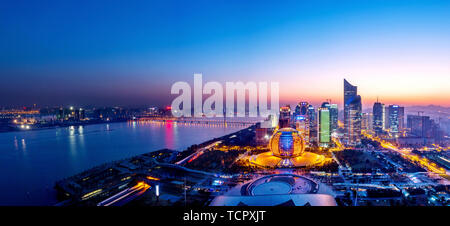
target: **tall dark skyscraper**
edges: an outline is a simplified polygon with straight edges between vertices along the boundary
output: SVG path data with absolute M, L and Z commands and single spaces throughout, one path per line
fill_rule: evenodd
M 404 107 L 399 107 L 398 112 L 399 127 L 399 131 L 402 132 L 405 128 L 405 120 L 404 111 Z
M 407 126 L 410 130 L 410 134 L 413 136 L 420 137 L 431 137 L 432 127 L 432 123 L 433 123 L 429 116 L 409 115 L 407 117 Z
M 357 94 L 357 87 L 352 85 L 345 79 L 344 80 L 344 135 L 345 139 L 348 139 L 349 127 L 349 118 L 350 120 L 349 113 L 349 106 L 350 100 L 354 98 Z
M 432 119 L 428 116 L 412 115 L 408 115 L 407 118 L 407 128 L 409 128 L 409 136 L 413 137 L 424 138 L 423 143 L 423 145 L 426 145 L 427 141 L 426 140 L 431 138 L 433 142 L 439 144 L 443 141 L 443 137 L 445 136 L 439 125 L 439 123 L 437 123 Z
M 350 145 L 356 145 L 360 143 L 361 127 L 361 116 L 362 112 L 361 97 L 357 93 L 357 86 L 352 85 L 344 78 L 344 142 Z
M 356 145 L 360 144 L 361 129 L 362 111 L 361 97 L 358 95 L 351 99 L 350 100 L 348 105 L 349 109 L 349 119 L 348 140 L 348 144 L 351 145 Z
M 374 131 L 378 134 L 382 132 L 383 130 L 384 114 L 384 104 L 383 104 L 379 102 L 375 102 L 373 106 L 373 127 Z

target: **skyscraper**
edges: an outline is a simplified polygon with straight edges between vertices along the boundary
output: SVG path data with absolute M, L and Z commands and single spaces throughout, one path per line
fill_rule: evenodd
M 337 128 L 337 118 L 338 114 L 337 109 L 337 104 L 331 104 L 328 102 L 323 102 L 321 108 L 325 108 L 328 109 L 329 113 L 329 122 L 330 126 L 329 130 L 330 136 L 331 138 L 331 133 L 335 132 Z M 320 116 L 319 114 L 319 118 L 318 122 L 320 125 Z M 320 112 L 318 113 L 320 114 Z M 319 132 L 320 134 L 320 131 Z
M 302 115 L 297 115 L 294 117 L 295 123 L 295 127 L 298 132 L 306 139 L 309 135 L 309 124 L 307 120 L 306 116 Z
M 373 128 L 375 132 L 375 133 L 380 134 L 383 130 L 384 114 L 384 104 L 383 104 L 379 102 L 375 102 L 373 106 Z
M 318 134 L 319 142 L 321 146 L 328 146 L 331 140 L 330 120 L 330 112 L 328 108 L 324 108 L 322 107 L 318 109 Z
M 257 145 L 267 145 L 269 140 L 270 135 L 269 134 L 268 128 L 265 128 L 261 127 L 261 123 L 257 123 L 256 125 L 255 132 L 255 141 Z
M 348 140 L 348 144 L 353 146 L 356 145 L 360 144 L 361 128 L 362 110 L 361 97 L 358 95 L 356 96 L 350 100 L 349 105 L 349 125 Z
M 299 102 L 296 107 L 294 113 L 294 121 L 296 129 L 300 132 L 300 134 L 304 136 L 306 142 L 310 141 L 309 140 L 309 127 L 308 112 L 308 108 L 309 104 L 306 102 Z
M 290 127 L 291 111 L 290 106 L 288 105 L 285 106 L 280 108 L 279 117 L 279 128 L 283 128 Z
M 330 103 L 328 102 L 323 102 L 321 106 L 321 108 L 325 108 L 329 109 L 330 107 Z
M 396 134 L 400 132 L 403 127 L 404 115 L 404 107 L 401 107 L 397 105 L 389 105 L 388 109 L 387 124 L 387 129 L 388 129 L 390 133 Z
M 407 117 L 407 126 L 410 130 L 410 135 L 418 137 L 431 137 L 432 120 L 429 116 L 409 115 Z
M 399 128 L 399 132 L 402 132 L 405 128 L 405 120 L 404 111 L 404 107 L 400 107 L 398 108 L 398 112 Z
M 371 113 L 362 113 L 361 129 L 368 131 L 372 131 L 373 129 L 373 114 Z
M 389 106 L 384 106 L 384 112 L 383 127 L 384 130 L 388 130 L 390 126 L 389 123 Z
M 333 133 L 337 131 L 338 125 L 338 105 L 336 104 L 331 104 L 330 107 L 330 125 L 331 133 Z
M 349 145 L 356 145 L 360 143 L 361 127 L 361 112 L 362 114 L 361 97 L 357 93 L 357 87 L 352 85 L 344 78 L 344 142 Z
M 428 116 L 412 115 L 408 115 L 407 118 L 407 126 L 410 130 L 410 132 L 408 136 L 412 137 L 416 137 L 423 138 L 423 145 L 427 145 L 426 144 L 431 137 L 432 141 L 432 142 L 440 144 L 442 142 L 445 135 L 444 134 L 440 127 L 439 123 L 437 123 L 432 119 Z
M 307 112 L 307 116 L 309 124 L 309 142 L 312 144 L 317 142 L 317 123 L 315 110 L 314 106 L 310 105 L 309 104 Z
M 296 107 L 295 110 L 294 114 L 297 115 L 307 115 L 308 105 L 309 107 L 308 102 L 299 102 Z
M 331 104 L 328 102 L 323 102 L 321 106 L 321 108 L 326 108 L 329 110 L 330 114 L 330 133 L 336 132 L 336 131 L 338 127 L 338 109 L 337 104 Z

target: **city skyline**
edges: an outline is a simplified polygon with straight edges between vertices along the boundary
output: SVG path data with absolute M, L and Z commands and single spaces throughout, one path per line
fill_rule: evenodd
M 2 28 L 0 39 L 0 73 L 4 82 L 0 86 L 0 106 L 37 104 L 41 106 L 54 105 L 168 105 L 174 96 L 170 95 L 170 86 L 177 81 L 186 81 L 192 84 L 192 74 L 202 73 L 205 81 L 232 82 L 263 81 L 280 82 L 280 104 L 293 104 L 305 99 L 316 106 L 330 98 L 342 110 L 343 102 L 341 81 L 345 79 L 358 86 L 358 93 L 362 98 L 363 109 L 370 108 L 377 99 L 386 105 L 395 104 L 405 106 L 433 104 L 450 107 L 448 99 L 450 92 L 446 85 L 450 83 L 450 52 L 448 24 L 450 4 L 444 1 L 372 2 L 286 2 L 282 4 L 266 1 L 257 5 L 247 2 L 210 3 L 203 1 L 193 3 L 167 2 L 143 2 L 139 4 L 101 3 L 78 4 L 74 1 L 23 4 L 10 1 L 0 7 Z
M 450 1 L 440 0 L 313 0 L 196 0 L 192 1 L 172 0 L 95 0 L 51 0 L 31 1 L 3 0 L 0 7 L 0 206 L 33 206 L 74 207 L 83 211 L 84 207 L 115 207 L 133 208 L 133 217 L 119 215 L 125 219 L 135 219 L 143 215 L 146 222 L 211 223 L 279 223 L 289 218 L 301 223 L 303 219 L 290 217 L 284 207 L 296 206 L 375 207 L 450 206 L 450 28 Z M 169 218 L 162 216 L 157 209 L 170 213 Z M 96 213 L 94 218 L 107 219 L 115 214 L 102 217 Z M 214 206 L 223 206 L 231 210 L 221 211 Z M 141 214 L 134 210 L 150 207 Z
M 105 103 L 97 104 L 88 102 L 86 103 L 81 103 L 81 102 L 73 104 L 74 102 L 57 103 L 49 104 L 38 104 L 34 102 L 33 103 L 28 103 L 20 104 L 14 104 L 0 105 L 0 108 L 6 109 L 23 108 L 58 108 L 81 107 L 95 108 L 114 107 L 122 107 L 131 108 L 135 107 L 139 108 L 146 107 L 155 107 L 166 108 L 170 106 L 170 104 L 165 102 L 159 102 L 132 104 L 118 104 L 118 102 Z M 330 99 L 325 99 L 321 100 L 315 100 L 307 102 L 315 107 L 319 108 L 323 103 L 328 102 L 335 105 L 339 108 L 339 111 L 343 111 L 344 103 L 336 104 L 336 102 L 343 102 L 339 100 L 337 101 Z M 433 108 L 437 107 L 440 108 L 450 108 L 445 105 L 436 105 L 428 103 L 416 103 L 418 104 L 405 105 L 401 105 L 404 107 L 408 107 L 415 108 L 419 107 L 425 109 L 430 107 Z M 291 101 L 281 100 L 280 106 L 284 106 L 288 105 L 294 108 L 303 101 L 308 101 L 308 97 L 301 97 Z M 378 97 L 374 102 L 364 101 L 364 99 L 360 100 L 362 101 L 363 112 L 368 112 L 372 110 L 372 104 L 379 103 L 383 101 Z M 381 104 L 388 105 L 399 105 L 398 102 L 384 102 Z M 202 95 L 202 103 L 207 99 L 209 95 Z M 248 105 L 248 98 L 245 98 L 245 104 Z M 225 104 L 226 98 L 222 101 L 224 102 L 223 107 L 226 108 Z M 267 101 L 270 107 L 270 100 Z

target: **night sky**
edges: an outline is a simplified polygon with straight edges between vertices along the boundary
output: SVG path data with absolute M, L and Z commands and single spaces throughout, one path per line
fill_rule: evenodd
M 281 1 L 220 1 L 216 0 L 194 1 L 88 1 L 78 0 L 40 1 L 3 0 L 0 6 L 0 106 L 37 104 L 42 105 L 168 105 L 175 96 L 170 96 L 170 86 L 177 81 L 193 82 L 193 73 L 202 73 L 204 81 L 234 82 L 239 81 L 279 81 L 281 102 L 292 103 L 304 100 L 317 104 L 328 98 L 341 105 L 343 78 L 358 86 L 364 104 L 370 107 L 377 98 L 388 104 L 417 105 L 436 104 L 450 106 L 450 28 L 450 1 Z

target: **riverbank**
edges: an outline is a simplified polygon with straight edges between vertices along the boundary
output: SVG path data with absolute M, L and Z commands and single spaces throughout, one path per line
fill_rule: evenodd
M 95 205 L 102 200 L 111 196 L 137 183 L 137 181 L 147 180 L 148 177 L 160 179 L 166 178 L 173 178 L 174 174 L 179 174 L 180 170 L 186 172 L 181 175 L 190 174 L 204 174 L 207 176 L 215 175 L 199 170 L 190 170 L 183 167 L 175 165 L 174 163 L 189 156 L 197 150 L 208 146 L 217 141 L 225 141 L 229 138 L 240 133 L 249 128 L 245 128 L 236 132 L 206 141 L 200 144 L 194 144 L 181 152 L 165 149 L 134 156 L 130 158 L 103 164 L 62 180 L 56 182 L 55 187 L 58 199 L 63 205 Z
M 3 125 L 0 130 L 0 133 L 17 132 L 24 132 L 35 131 L 52 129 L 63 128 L 74 126 L 82 126 L 95 125 L 102 124 L 115 123 L 126 122 L 130 120 L 128 119 L 122 119 L 118 120 L 105 121 L 101 120 L 94 120 L 79 122 L 75 122 L 61 123 L 49 125 L 42 125 L 38 124 L 36 127 L 36 124 L 29 127 L 29 129 L 23 129 L 19 127 L 15 126 L 7 125 Z
M 199 125 L 188 125 L 177 123 L 135 123 L 123 122 L 115 123 L 100 124 L 85 126 L 76 126 L 72 129 L 66 128 L 59 128 L 22 132 L 0 133 L 0 180 L 7 181 L 0 189 L 0 205 L 52 205 L 57 202 L 54 187 L 56 181 L 105 163 L 128 158 L 166 148 L 171 150 L 180 151 L 186 150 L 193 144 L 200 144 L 204 142 L 243 129 L 238 127 L 230 127 Z

